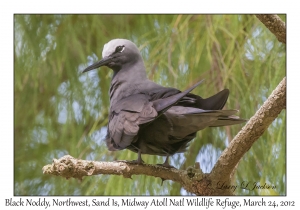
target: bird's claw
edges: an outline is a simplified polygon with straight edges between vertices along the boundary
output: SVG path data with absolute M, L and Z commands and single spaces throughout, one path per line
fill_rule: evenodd
M 127 163 L 129 161 L 125 160 L 116 160 L 113 162 L 122 162 Z
M 138 164 L 141 165 L 139 164 L 144 164 L 144 161 L 142 160 L 134 160 L 130 161 L 127 162 L 134 164 Z
M 144 161 L 142 160 L 134 160 L 130 161 L 126 160 L 117 160 L 114 162 L 121 162 L 133 164 L 144 164 Z
M 177 169 L 175 167 L 169 164 L 164 163 L 162 164 L 156 164 L 156 165 L 168 168 L 173 168 Z

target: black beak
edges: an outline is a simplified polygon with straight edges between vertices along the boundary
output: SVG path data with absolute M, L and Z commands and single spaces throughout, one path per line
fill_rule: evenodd
M 105 57 L 99 61 L 89 66 L 85 69 L 84 69 L 82 73 L 84 73 L 94 69 L 98 68 L 102 66 L 104 66 L 111 62 L 112 58 L 113 57 L 107 56 L 109 57 Z

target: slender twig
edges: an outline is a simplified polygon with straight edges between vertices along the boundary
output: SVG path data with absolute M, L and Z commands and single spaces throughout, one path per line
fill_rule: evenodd
M 89 176 L 102 174 L 111 175 L 120 175 L 130 179 L 132 175 L 140 175 L 142 174 L 161 178 L 165 180 L 171 180 L 177 182 L 181 182 L 180 174 L 184 173 L 184 170 L 171 169 L 163 167 L 158 165 L 138 164 L 134 164 L 129 162 L 123 161 L 108 162 L 102 161 L 93 161 L 83 160 L 77 159 L 69 155 L 65 155 L 59 159 L 54 159 L 52 164 L 47 165 L 43 167 L 43 174 L 49 174 L 64 177 L 68 179 L 71 178 L 75 178 L 81 180 L 85 176 Z

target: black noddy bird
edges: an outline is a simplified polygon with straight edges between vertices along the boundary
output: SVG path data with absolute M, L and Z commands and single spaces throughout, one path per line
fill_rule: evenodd
M 153 82 L 147 78 L 145 67 L 141 54 L 136 45 L 131 41 L 124 39 L 113 39 L 104 45 L 101 60 L 87 67 L 83 72 L 87 72 L 102 66 L 106 66 L 113 70 L 113 75 L 109 91 L 110 95 L 110 105 L 109 122 L 107 128 L 106 144 L 109 151 L 128 149 L 134 152 L 138 153 L 138 160 L 131 161 L 139 164 L 144 163 L 140 154 L 148 154 L 153 155 L 166 156 L 166 160 L 162 165 L 166 167 L 172 167 L 168 160 L 171 155 L 185 151 L 189 143 L 196 135 L 197 131 L 201 130 L 207 127 L 215 127 L 232 125 L 241 123 L 246 121 L 234 115 L 238 110 L 221 110 L 224 106 L 227 100 L 229 94 L 229 90 L 225 89 L 214 95 L 205 99 L 197 95 L 190 93 L 193 89 L 199 85 L 203 80 L 197 83 L 190 88 L 182 92 L 177 89 L 169 87 L 164 87 Z

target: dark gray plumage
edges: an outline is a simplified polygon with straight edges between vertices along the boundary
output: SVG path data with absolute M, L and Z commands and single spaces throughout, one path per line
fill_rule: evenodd
M 110 91 L 110 109 L 108 129 L 106 140 L 107 148 L 112 151 L 117 150 L 128 149 L 139 154 L 136 163 L 142 163 L 141 154 L 159 155 L 167 157 L 163 166 L 170 167 L 168 160 L 169 156 L 180 152 L 184 152 L 189 142 L 195 137 L 196 132 L 207 127 L 211 127 L 231 125 L 241 123 L 245 121 L 234 115 L 238 110 L 221 110 L 224 106 L 227 100 L 230 90 L 226 89 L 209 98 L 204 99 L 190 92 L 203 81 L 199 82 L 187 90 L 182 92 L 174 88 L 168 88 L 157 84 L 147 79 L 144 63 L 140 53 L 135 44 L 128 40 L 122 39 L 115 39 L 105 44 L 102 54 L 103 59 L 86 68 L 83 73 L 102 66 L 107 66 L 113 70 L 114 74 L 111 82 Z

